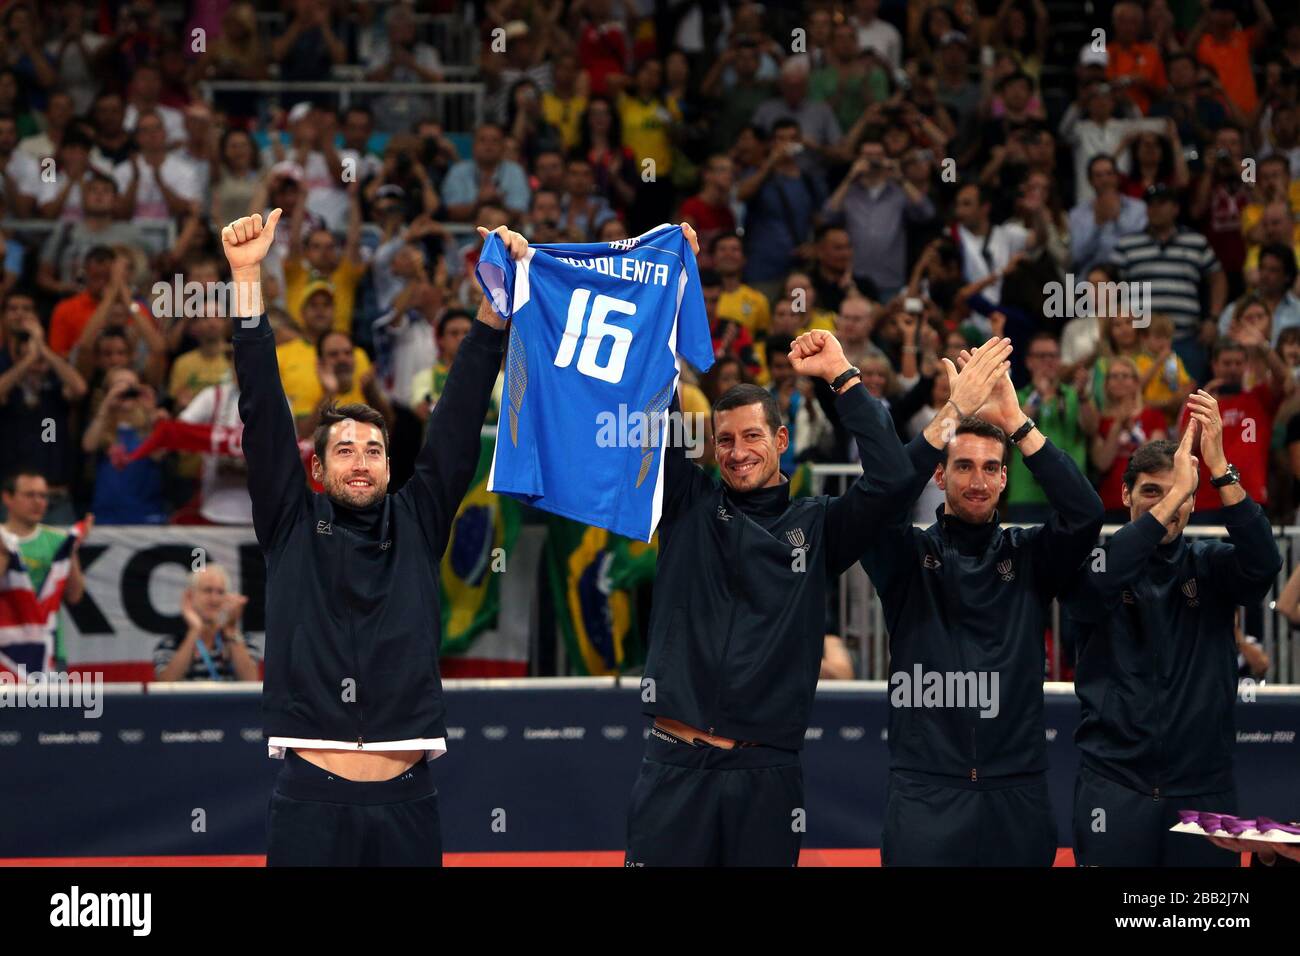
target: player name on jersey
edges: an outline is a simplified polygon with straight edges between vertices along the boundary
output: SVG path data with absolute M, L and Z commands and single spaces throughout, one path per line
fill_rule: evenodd
M 575 267 L 594 271 L 599 274 L 627 281 L 667 286 L 670 280 L 670 267 L 666 264 L 634 259 L 629 257 L 613 258 L 579 259 L 556 255 L 555 260 Z

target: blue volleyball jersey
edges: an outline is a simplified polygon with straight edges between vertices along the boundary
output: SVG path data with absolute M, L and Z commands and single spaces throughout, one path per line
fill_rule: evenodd
M 513 261 L 498 235 L 489 235 L 480 254 L 476 274 L 497 313 L 511 320 L 502 406 L 488 488 L 539 508 L 647 542 L 660 519 L 667 414 L 680 372 L 679 357 L 703 372 L 713 364 L 713 348 L 695 257 L 679 226 L 663 224 L 637 238 L 606 243 L 531 245 L 522 260 Z

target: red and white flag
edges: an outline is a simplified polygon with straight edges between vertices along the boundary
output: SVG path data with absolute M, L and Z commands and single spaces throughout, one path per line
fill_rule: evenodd
M 17 547 L 10 548 L 7 541 L 0 544 L 8 553 L 8 570 L 0 581 L 0 668 L 14 673 L 23 681 L 29 673 L 53 670 L 54 638 L 58 612 L 70 572 L 74 544 L 85 535 L 85 521 L 72 525 L 67 536 L 56 552 L 39 594 L 35 590 Z
M 164 419 L 155 424 L 149 436 L 133 451 L 123 456 L 122 462 L 119 466 L 139 460 L 159 450 L 167 451 L 190 452 L 242 457 L 242 425 L 232 427 L 203 423 L 189 423 L 171 419 Z

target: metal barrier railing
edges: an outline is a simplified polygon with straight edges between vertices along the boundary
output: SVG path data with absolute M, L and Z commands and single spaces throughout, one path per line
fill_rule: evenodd
M 62 224 L 65 220 L 59 219 L 28 219 L 4 218 L 0 221 L 0 228 L 7 238 L 15 238 L 34 237 L 42 240 Z M 171 247 L 175 242 L 177 235 L 176 223 L 169 219 L 165 221 L 149 221 L 131 220 L 132 224 L 147 236 L 150 244 L 157 247 L 151 251 L 160 251 Z
M 841 578 L 838 599 L 837 625 L 841 636 L 858 651 L 858 678 L 888 680 L 888 636 L 880 600 L 868 576 L 856 563 Z M 1300 526 L 1274 526 L 1274 538 L 1283 557 L 1283 566 L 1263 606 L 1263 633 L 1251 635 L 1259 640 L 1271 662 L 1265 681 L 1300 685 L 1300 642 L 1292 635 L 1290 621 L 1276 609 L 1275 602 L 1291 573 L 1300 562 Z M 812 468 L 813 493 L 839 494 L 863 472 L 857 465 L 815 464 Z M 1060 605 L 1054 600 L 1052 608 L 1052 650 L 1048 660 L 1048 680 L 1062 680 Z M 1184 533 L 1193 537 L 1227 538 L 1226 528 L 1219 525 L 1188 526 Z M 1104 525 L 1098 542 L 1103 543 L 1122 526 Z
M 364 82 L 369 68 L 360 64 L 342 64 L 334 67 L 331 74 L 331 79 L 337 82 Z M 439 69 L 446 81 L 454 81 L 471 82 L 473 78 L 481 75 L 481 69 L 474 65 L 456 65 L 442 64 Z M 274 74 L 270 80 L 275 80 Z
M 212 94 L 221 91 L 265 94 L 264 108 L 275 96 L 291 96 L 295 94 L 327 94 L 337 97 L 337 108 L 345 109 L 354 102 L 366 103 L 385 95 L 399 95 L 431 99 L 433 108 L 431 117 L 450 130 L 471 130 L 477 127 L 483 114 L 484 86 L 481 82 L 449 81 L 438 83 L 387 83 L 363 81 L 293 81 L 205 80 L 198 85 L 203 97 L 211 102 Z
M 28 219 L 0 218 L 0 230 L 8 236 L 20 236 L 25 233 L 43 237 L 56 228 L 63 220 L 51 219 Z M 155 233 L 170 246 L 176 239 L 176 226 L 174 221 L 170 220 L 164 222 L 134 222 L 145 233 Z M 477 237 L 476 224 L 445 221 L 439 223 L 445 231 L 457 237 Z M 362 224 L 362 229 L 375 233 L 381 231 L 378 223 L 368 222 Z
M 593 689 L 614 691 L 639 687 L 640 678 L 634 675 L 590 677 L 460 678 L 442 678 L 442 687 L 447 691 L 486 690 L 508 691 L 517 690 L 541 690 L 558 692 Z M 107 683 L 103 684 L 103 694 L 117 696 L 182 696 L 220 694 L 227 695 L 261 695 L 263 688 L 262 681 L 198 681 Z M 888 692 L 888 681 L 838 680 L 820 680 L 817 689 L 818 694 L 838 695 Z M 1260 696 L 1283 699 L 1300 695 L 1300 687 L 1262 686 L 1256 691 Z M 1044 693 L 1048 696 L 1073 696 L 1075 692 L 1073 682 L 1044 682 Z M 24 684 L 0 685 L 0 695 L 16 696 L 31 693 Z
M 455 14 L 433 14 L 417 11 L 414 17 L 419 39 L 432 45 L 438 52 L 445 64 L 472 64 L 478 50 L 478 33 L 473 17 L 473 7 L 468 5 L 464 16 Z M 283 11 L 261 11 L 256 15 L 262 38 L 277 36 L 288 28 L 289 19 Z M 456 65 L 444 65 L 443 71 L 448 75 L 463 68 Z M 378 6 L 386 6 L 395 0 L 378 0 Z
M 476 224 L 472 223 L 439 220 L 439 224 L 444 231 L 457 238 L 473 238 L 477 239 Z M 383 235 L 382 228 L 378 223 L 370 222 L 363 222 L 362 227 L 362 241 L 364 246 L 366 241 L 377 241 Z

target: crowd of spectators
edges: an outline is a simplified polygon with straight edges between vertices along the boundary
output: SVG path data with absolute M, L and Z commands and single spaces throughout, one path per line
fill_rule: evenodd
M 239 455 L 178 453 L 147 442 L 160 422 L 238 427 L 218 228 L 238 215 L 286 210 L 264 277 L 284 387 L 303 437 L 328 401 L 368 401 L 391 421 L 394 486 L 404 480 L 459 343 L 478 304 L 476 224 L 512 226 L 537 243 L 623 240 L 665 221 L 690 221 L 701 235 L 701 279 L 718 363 L 705 375 L 685 369 L 683 408 L 700 410 L 738 381 L 762 383 L 778 396 L 793 438 L 783 466 L 850 461 L 855 453 L 823 385 L 797 377 L 785 357 L 791 338 L 813 327 L 833 330 L 906 440 L 921 431 L 948 396 L 940 359 L 1001 333 L 1016 343 L 1013 375 L 1028 414 L 1095 479 L 1113 518 L 1122 518 L 1119 476 L 1139 443 L 1179 431 L 1186 395 L 1202 386 L 1220 399 L 1228 454 L 1249 493 L 1289 524 L 1300 501 L 1300 285 L 1300 15 L 1282 3 L 1178 0 L 1081 4 L 1027 0 L 759 3 L 625 0 L 501 0 L 473 5 L 337 0 L 128 0 L 13 0 L 0 6 L 0 242 L 0 443 L 11 463 L 36 468 L 48 479 L 52 523 L 92 510 L 101 524 L 249 521 Z M 1005 506 L 1010 519 L 1041 519 L 1046 498 L 1014 457 Z M 458 84 L 482 84 L 481 117 L 459 122 Z M 1198 515 L 1210 522 L 1218 502 L 1203 480 Z M 938 502 L 931 489 L 915 514 L 928 524 Z M 338 88 L 298 90 L 291 84 L 333 79 Z

